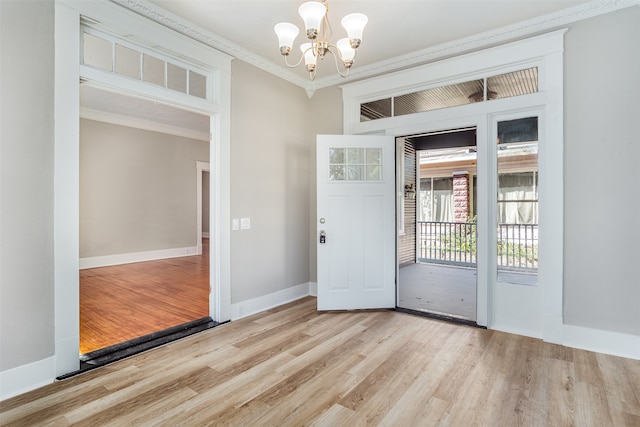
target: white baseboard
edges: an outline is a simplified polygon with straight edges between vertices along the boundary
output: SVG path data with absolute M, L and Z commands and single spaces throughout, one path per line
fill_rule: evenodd
M 317 282 L 309 282 L 309 295 L 312 296 L 317 297 Z
M 562 344 L 565 346 L 622 357 L 640 360 L 640 336 L 616 332 L 595 329 L 565 324 L 563 327 L 563 339 Z
M 49 357 L 49 358 L 17 367 L 6 371 L 0 372 L 0 402 L 18 395 L 52 383 L 55 379 L 55 357 Z
M 131 253 L 117 254 L 102 256 L 82 258 L 79 259 L 79 269 L 93 268 L 124 264 L 164 259 L 198 255 L 198 246 L 186 247 L 165 249 L 150 251 Z
M 309 282 L 298 285 L 279 291 L 266 295 L 237 303 L 232 303 L 231 308 L 231 320 L 237 320 L 290 302 L 310 295 L 310 284 Z

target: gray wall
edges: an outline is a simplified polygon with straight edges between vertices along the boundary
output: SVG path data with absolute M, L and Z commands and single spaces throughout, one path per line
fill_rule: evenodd
M 312 142 L 309 163 L 310 185 L 309 189 L 310 199 L 309 259 L 310 271 L 310 282 L 317 282 L 317 226 L 316 181 L 316 135 L 321 134 L 343 134 L 343 115 L 342 90 L 338 87 L 329 87 L 316 91 L 312 97 L 311 110 L 311 116 L 315 118 L 310 125 L 309 129 Z
M 565 154 L 564 319 L 567 324 L 640 335 L 640 227 L 638 223 L 640 207 L 640 132 L 638 126 L 640 115 L 640 7 L 634 7 L 572 25 L 566 36 L 565 51 Z
M 233 303 L 265 295 L 309 281 L 309 246 L 308 241 L 310 197 L 309 192 L 310 173 L 309 166 L 313 136 L 309 131 L 310 115 L 310 102 L 304 90 L 281 79 L 240 61 L 232 61 L 231 113 L 231 218 L 251 218 L 251 229 L 231 232 L 231 298 Z
M 54 353 L 53 224 L 53 181 L 54 119 L 53 110 L 54 82 L 53 1 L 15 1 L 1 0 L 0 5 L 0 81 L 1 101 L 0 132 L 0 372 L 49 357 Z
M 196 160 L 209 161 L 209 143 L 201 141 L 155 132 L 83 119 L 80 122 L 80 258 L 197 246 L 197 216 Z

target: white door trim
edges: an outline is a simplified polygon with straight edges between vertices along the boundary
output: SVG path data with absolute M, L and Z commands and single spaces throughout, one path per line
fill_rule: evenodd
M 540 246 L 539 283 L 541 287 L 540 324 L 519 333 L 536 336 L 550 342 L 561 343 L 563 327 L 562 302 L 563 292 L 563 61 L 564 29 L 550 33 L 378 77 L 357 82 L 343 86 L 344 134 L 364 134 L 380 132 L 395 136 L 400 136 L 440 129 L 450 129 L 464 123 L 477 126 L 478 146 L 489 144 L 489 122 L 491 114 L 538 108 L 543 109 L 545 119 L 544 134 L 545 148 L 540 147 L 539 166 L 541 171 L 540 200 Z M 539 93 L 482 102 L 437 110 L 360 122 L 360 104 L 435 87 L 488 77 L 530 67 L 537 67 L 539 76 Z M 491 260 L 487 258 L 490 251 L 488 221 L 478 221 L 478 288 L 477 323 L 492 328 L 508 330 L 510 322 L 495 324 L 493 319 L 492 292 L 496 285 L 492 273 Z M 489 190 L 478 185 L 478 218 L 483 214 L 486 218 L 495 207 L 489 205 L 482 192 Z M 484 158 L 478 153 L 478 175 L 490 176 L 488 168 L 489 160 L 485 151 Z
M 210 172 L 210 162 L 196 161 L 196 192 L 197 204 L 196 208 L 197 214 L 196 213 L 197 231 L 197 254 L 200 255 L 202 254 L 202 241 L 203 235 L 202 224 L 203 218 L 202 214 L 203 204 L 203 172 Z
M 212 317 L 219 322 L 229 320 L 231 315 L 230 268 L 230 229 L 227 225 L 230 221 L 230 189 L 229 174 L 230 154 L 230 57 L 198 43 L 193 43 L 169 29 L 105 0 L 88 2 L 75 0 L 55 0 L 55 117 L 54 140 L 55 150 L 54 199 L 54 252 L 55 264 L 54 285 L 55 315 L 55 369 L 52 378 L 78 369 L 79 327 L 79 215 L 79 130 L 80 28 L 81 16 L 94 19 L 102 28 L 119 29 L 139 40 L 160 41 L 165 50 L 180 53 L 180 57 L 192 58 L 208 71 L 207 99 L 211 101 L 194 103 L 193 110 L 210 116 L 211 143 L 210 161 L 215 173 L 211 176 L 212 229 L 217 237 L 210 246 L 211 288 L 209 306 Z M 185 98 L 182 94 L 177 104 L 185 108 Z

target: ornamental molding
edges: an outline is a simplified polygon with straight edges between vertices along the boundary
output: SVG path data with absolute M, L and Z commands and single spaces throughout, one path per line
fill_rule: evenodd
M 605 0 L 591 2 L 539 17 L 435 46 L 368 65 L 355 67 L 350 71 L 350 82 L 424 64 L 448 57 L 478 50 L 554 29 L 566 25 L 629 7 L 640 5 L 640 0 Z M 242 61 L 246 62 L 304 89 L 310 98 L 317 89 L 343 84 L 345 80 L 336 75 L 311 81 L 284 67 L 255 54 L 212 32 L 196 25 L 187 20 L 145 0 L 108 0 L 164 26 Z

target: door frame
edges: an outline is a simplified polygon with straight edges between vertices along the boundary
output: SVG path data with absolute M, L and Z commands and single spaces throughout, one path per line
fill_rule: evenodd
M 54 354 L 51 359 L 54 377 L 77 370 L 79 366 L 78 350 L 79 346 L 79 156 L 79 94 L 81 37 L 81 20 L 87 18 L 116 34 L 120 33 L 131 35 L 140 40 L 162 40 L 163 46 L 177 57 L 190 58 L 207 71 L 207 100 L 192 101 L 179 92 L 171 100 L 164 94 L 141 86 L 137 81 L 114 75 L 110 82 L 112 89 L 160 99 L 168 103 L 210 116 L 210 162 L 214 170 L 211 180 L 211 230 L 216 237 L 210 246 L 210 276 L 211 292 L 209 296 L 210 315 L 219 323 L 231 319 L 230 265 L 230 195 L 230 87 L 231 57 L 200 44 L 191 43 L 175 32 L 110 2 L 86 2 L 74 0 L 56 0 L 54 32 L 55 40 L 55 94 L 65 94 L 54 98 L 55 119 L 54 132 L 54 246 Z
M 491 294 L 496 291 L 496 278 L 489 258 L 491 233 L 488 221 L 478 221 L 478 264 L 477 323 L 490 328 L 540 338 L 552 343 L 562 343 L 563 327 L 562 301 L 563 297 L 563 95 L 563 49 L 565 29 L 546 34 L 366 80 L 343 86 L 344 119 L 344 134 L 383 133 L 394 136 L 400 136 L 471 125 L 477 128 L 478 142 L 478 176 L 490 176 L 488 150 L 481 150 L 481 146 L 487 147 L 491 137 L 491 115 L 538 109 L 543 111 L 545 125 L 540 137 L 539 168 L 541 172 L 539 195 L 540 240 L 539 253 L 540 262 L 538 271 L 541 300 L 537 308 L 539 323 L 523 329 L 517 320 L 508 316 L 496 319 L 494 315 L 500 308 L 494 304 L 508 304 L 510 299 L 494 301 Z M 538 68 L 538 92 L 527 95 L 498 99 L 436 110 L 360 122 L 360 104 L 436 87 L 484 78 L 532 67 Z M 478 217 L 490 218 L 489 212 L 496 208 L 489 204 L 488 183 L 478 187 Z
M 416 195 L 416 200 L 419 200 L 420 185 L 420 172 L 419 153 L 422 151 L 427 151 L 430 149 L 419 150 L 415 149 L 416 157 L 415 171 L 416 181 L 415 185 Z M 475 285 L 476 289 L 476 294 L 475 298 L 476 302 L 476 314 L 475 319 L 459 318 L 464 322 L 471 322 L 478 325 L 477 320 L 478 316 L 477 312 L 480 305 L 478 302 L 478 264 L 477 261 L 474 269 L 476 273 L 476 281 Z M 397 288 L 396 293 L 396 299 L 398 303 L 400 300 L 400 264 L 398 261 L 396 275 L 397 279 L 396 284 Z M 416 226 L 415 245 L 416 264 L 420 248 L 418 236 L 418 230 Z M 397 199 L 403 202 L 404 198 L 403 194 L 399 191 L 403 190 L 403 181 L 398 186 L 398 195 Z M 454 134 L 456 129 L 463 129 L 458 127 L 450 129 L 437 129 L 435 132 L 452 130 Z M 396 172 L 397 177 L 404 176 L 404 171 L 399 168 Z M 418 221 L 419 207 L 416 202 L 416 214 L 415 223 L 417 224 Z M 476 163 L 477 165 L 478 151 L 477 135 L 475 147 L 476 149 Z M 400 212 L 398 208 L 398 218 L 403 218 L 404 212 Z M 411 307 L 402 307 L 398 306 L 399 308 L 413 310 Z M 477 242 L 477 229 L 478 225 L 476 225 L 476 244 Z M 399 143 L 396 146 L 396 151 L 399 151 Z M 450 265 L 449 268 L 456 268 L 456 265 Z M 472 182 L 471 175 L 469 175 L 470 183 Z M 447 317 L 446 312 L 441 314 Z M 441 313 L 435 313 L 436 316 L 440 315 Z M 476 176 L 478 176 L 478 172 L 476 170 Z M 471 187 L 471 191 L 473 192 L 473 187 Z M 397 238 L 401 235 L 398 233 Z M 407 138 L 402 136 L 399 138 Z M 397 181 L 401 181 L 398 177 Z M 473 197 L 471 193 L 469 197 Z M 399 227 L 397 227 L 399 232 L 400 232 Z M 427 310 L 425 313 L 429 313 Z
M 210 172 L 210 162 L 196 161 L 196 190 L 197 204 L 196 208 L 197 212 L 196 216 L 197 228 L 197 254 L 202 255 L 202 242 L 203 234 L 202 225 L 203 217 L 202 213 L 203 205 L 203 172 Z M 211 234 L 209 231 L 209 237 Z

